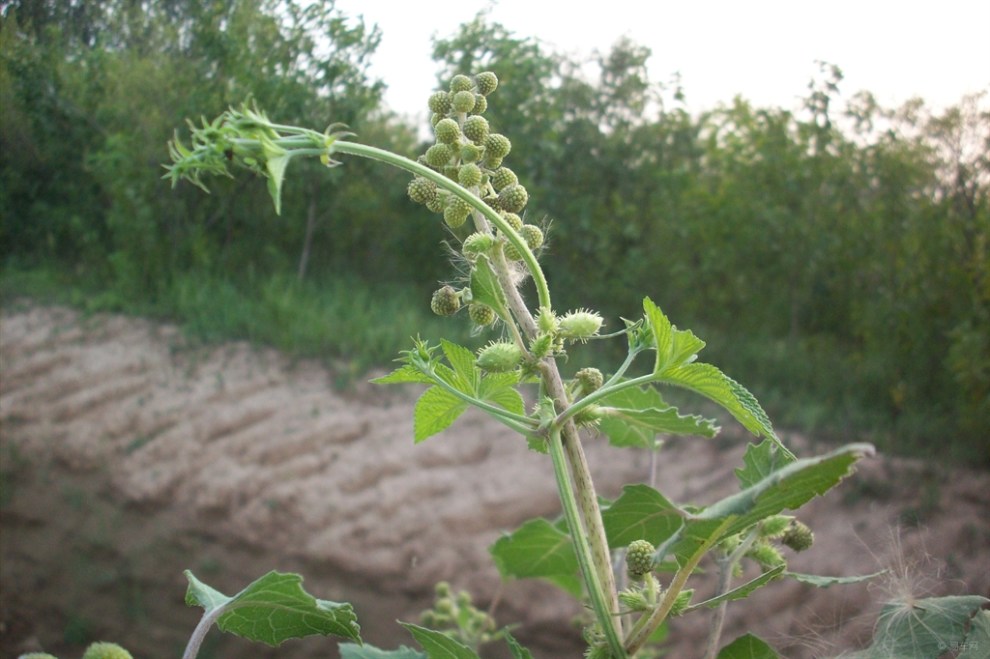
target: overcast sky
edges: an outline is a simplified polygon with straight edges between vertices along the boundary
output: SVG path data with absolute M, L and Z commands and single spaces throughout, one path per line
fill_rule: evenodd
M 606 51 L 623 35 L 653 50 L 649 66 L 652 79 L 664 82 L 679 71 L 690 110 L 702 110 L 741 94 L 757 104 L 795 108 L 820 59 L 840 66 L 846 78 L 841 87 L 844 97 L 864 88 L 874 93 L 883 106 L 892 106 L 918 95 L 937 107 L 955 103 L 964 94 L 990 89 L 990 0 L 889 1 L 885 0 L 753 0 L 719 1 L 609 0 L 602 2 L 553 2 L 533 0 L 338 0 L 336 5 L 346 16 L 360 15 L 383 30 L 382 42 L 373 61 L 372 74 L 387 82 L 386 103 L 402 114 L 425 119 L 424 103 L 434 85 L 437 67 L 430 57 L 433 36 L 447 37 L 481 10 L 493 5 L 491 17 L 519 36 L 536 37 L 552 50 L 583 58 L 598 50 Z

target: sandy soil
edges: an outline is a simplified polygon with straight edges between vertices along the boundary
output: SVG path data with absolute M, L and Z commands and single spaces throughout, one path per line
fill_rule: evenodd
M 330 370 L 315 362 L 292 362 L 277 353 L 238 343 L 206 348 L 189 345 L 176 328 L 120 316 L 83 317 L 71 310 L 25 304 L 5 308 L 0 319 L 0 417 L 2 472 L 0 496 L 0 657 L 42 647 L 72 658 L 89 639 L 117 640 L 142 657 L 178 656 L 199 615 L 183 605 L 186 567 L 222 591 L 234 592 L 270 569 L 300 571 L 317 597 L 355 603 L 367 641 L 386 647 L 413 643 L 392 621 L 415 621 L 441 578 L 470 591 L 504 623 L 520 623 L 517 634 L 540 658 L 579 656 L 574 618 L 581 610 L 547 584 L 527 582 L 500 584 L 486 549 L 498 536 L 531 516 L 558 514 L 550 463 L 510 433 L 480 415 L 468 414 L 449 431 L 414 447 L 411 412 L 417 390 L 359 385 L 340 391 Z M 877 457 L 830 495 L 809 505 L 801 517 L 816 531 L 816 546 L 790 562 L 795 571 L 852 576 L 892 567 L 896 578 L 818 591 L 793 583 L 778 583 L 758 593 L 747 606 L 730 607 L 727 640 L 750 627 L 791 657 L 832 657 L 863 642 L 883 599 L 909 589 L 912 594 L 990 593 L 990 474 Z M 663 491 L 675 500 L 708 503 L 730 492 L 746 439 L 729 427 L 723 440 L 680 439 L 664 448 L 658 474 Z M 601 495 L 616 496 L 623 484 L 647 479 L 649 458 L 644 452 L 611 450 L 592 437 L 587 446 Z M 335 657 L 335 643 L 320 639 L 295 641 L 273 652 L 213 633 L 206 657 Z M 675 621 L 676 657 L 695 657 L 706 619 Z M 787 438 L 801 455 L 825 449 L 795 435 Z

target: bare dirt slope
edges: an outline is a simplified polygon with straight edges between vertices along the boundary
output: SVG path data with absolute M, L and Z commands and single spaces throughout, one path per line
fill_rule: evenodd
M 367 640 L 386 647 L 413 643 L 392 621 L 417 619 L 438 579 L 469 589 L 483 605 L 497 599 L 496 615 L 502 623 L 519 622 L 518 635 L 541 657 L 579 656 L 573 619 L 581 610 L 546 584 L 518 582 L 501 586 L 486 549 L 500 534 L 532 516 L 558 514 L 550 463 L 510 433 L 480 415 L 468 414 L 444 434 L 415 447 L 411 439 L 415 391 L 358 385 L 339 392 L 327 368 L 238 343 L 208 348 L 189 346 L 176 328 L 119 316 L 84 317 L 67 309 L 20 304 L 2 311 L 0 401 L 2 488 L 0 495 L 0 657 L 40 647 L 71 657 L 94 637 L 118 640 L 143 657 L 178 656 L 198 614 L 183 605 L 185 567 L 219 589 L 234 592 L 270 569 L 301 571 L 317 597 L 354 602 Z M 891 566 L 905 573 L 914 593 L 990 593 L 990 479 L 987 474 L 877 458 L 826 499 L 814 502 L 803 517 L 818 534 L 815 547 L 792 561 L 793 570 L 849 576 Z M 756 595 L 751 606 L 730 608 L 727 640 L 749 626 L 793 657 L 831 657 L 863 640 L 883 598 L 902 584 L 886 580 L 874 587 L 836 587 L 817 592 L 793 583 L 776 584 Z M 707 503 L 730 492 L 746 440 L 729 428 L 727 441 L 677 440 L 665 448 L 658 476 L 666 493 L 676 500 Z M 602 496 L 616 496 L 622 484 L 646 480 L 650 456 L 640 452 L 608 450 L 601 440 L 589 439 L 589 455 Z M 210 656 L 334 656 L 334 643 L 323 640 L 295 642 L 276 652 L 215 636 Z M 704 620 L 674 626 L 682 640 L 674 656 L 695 657 Z M 798 454 L 815 450 L 795 436 Z

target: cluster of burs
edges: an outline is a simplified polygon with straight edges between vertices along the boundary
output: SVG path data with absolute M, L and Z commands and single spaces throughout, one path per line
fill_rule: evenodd
M 502 164 L 511 149 L 511 142 L 506 136 L 491 131 L 488 121 L 482 115 L 488 107 L 487 97 L 498 87 L 498 79 L 493 72 L 484 72 L 471 77 L 458 74 L 451 79 L 449 91 L 437 91 L 429 97 L 429 104 L 436 141 L 419 159 L 420 163 L 455 181 L 472 192 L 501 215 L 510 226 L 518 232 L 532 251 L 543 245 L 544 235 L 539 227 L 525 223 L 519 214 L 528 203 L 528 194 L 512 170 Z M 466 226 L 472 210 L 467 201 L 438 187 L 434 182 L 418 175 L 408 185 L 408 194 L 412 200 L 443 216 L 444 220 L 458 238 L 462 239 L 464 254 L 471 256 L 494 249 L 501 249 L 509 261 L 521 260 L 521 256 L 516 248 L 507 242 L 477 214 L 478 222 Z M 453 291 L 439 292 L 432 309 L 440 315 L 450 315 L 460 308 L 459 302 L 450 295 Z M 471 315 L 476 324 L 485 325 L 495 321 L 494 314 L 479 308 L 472 308 Z

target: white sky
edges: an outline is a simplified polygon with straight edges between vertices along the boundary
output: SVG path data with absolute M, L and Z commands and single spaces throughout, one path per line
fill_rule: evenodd
M 425 100 L 434 86 L 438 66 L 431 60 L 432 36 L 448 37 L 488 5 L 495 5 L 490 17 L 521 37 L 537 37 L 551 50 L 583 58 L 597 49 L 605 52 L 622 35 L 653 50 L 649 68 L 652 79 L 663 82 L 679 71 L 690 111 L 702 110 L 740 94 L 757 104 L 795 109 L 817 67 L 815 59 L 838 65 L 846 77 L 840 88 L 845 98 L 862 89 L 874 92 L 882 106 L 895 106 L 916 95 L 937 107 L 955 103 L 964 94 L 990 89 L 990 0 L 857 0 L 706 0 L 621 0 L 553 2 L 537 0 L 337 0 L 336 7 L 348 16 L 363 15 L 368 24 L 378 24 L 384 35 L 373 61 L 372 74 L 387 83 L 386 102 L 399 113 L 425 121 Z

